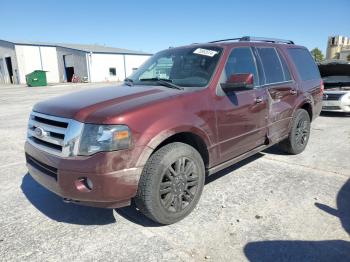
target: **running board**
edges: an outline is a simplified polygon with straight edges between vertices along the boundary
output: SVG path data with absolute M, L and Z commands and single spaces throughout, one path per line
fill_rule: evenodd
M 245 159 L 262 151 L 276 144 L 269 144 L 267 145 L 263 145 L 256 148 L 250 151 L 240 155 L 232 159 L 213 167 L 207 170 L 207 174 L 210 175 L 211 175 L 230 166 L 239 162 Z

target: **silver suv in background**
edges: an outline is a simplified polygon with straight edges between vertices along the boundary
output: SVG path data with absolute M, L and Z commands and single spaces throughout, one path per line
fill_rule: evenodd
M 319 63 L 318 65 L 324 84 L 324 89 L 322 111 L 345 112 L 350 112 L 350 62 L 336 60 L 338 61 L 327 61 Z

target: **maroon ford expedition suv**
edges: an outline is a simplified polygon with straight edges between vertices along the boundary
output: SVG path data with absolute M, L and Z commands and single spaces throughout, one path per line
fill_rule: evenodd
M 201 195 L 206 175 L 210 175 L 275 144 L 291 154 L 298 154 L 306 148 L 310 133 L 310 122 L 319 115 L 322 103 L 323 84 L 317 67 L 307 49 L 285 40 L 244 37 L 168 49 L 155 54 L 127 79 L 123 85 L 83 91 L 55 98 L 36 104 L 30 116 L 27 140 L 25 146 L 27 166 L 32 177 L 42 185 L 70 202 L 101 207 L 113 208 L 129 205 L 133 198 L 137 206 L 147 217 L 161 224 L 171 224 L 183 218 L 193 210 Z

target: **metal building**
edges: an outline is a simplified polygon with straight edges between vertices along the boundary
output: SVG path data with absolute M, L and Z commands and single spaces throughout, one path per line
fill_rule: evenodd
M 54 43 L 14 42 L 0 40 L 0 84 L 22 84 L 26 83 L 25 76 L 35 70 L 43 70 L 47 71 L 47 81 L 50 83 L 71 82 L 73 75 L 91 82 L 116 81 L 121 81 L 129 75 L 152 55 L 147 53 L 118 48 L 96 45 L 64 44 Z

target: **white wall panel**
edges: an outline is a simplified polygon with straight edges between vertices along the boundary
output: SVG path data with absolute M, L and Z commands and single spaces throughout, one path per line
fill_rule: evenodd
M 122 81 L 125 77 L 123 56 L 115 54 L 92 54 L 87 57 L 89 57 L 88 62 L 90 66 L 90 72 L 91 82 L 114 81 Z M 109 70 L 111 68 L 116 68 L 116 76 L 111 76 Z
M 43 70 L 48 71 L 46 74 L 47 76 L 47 81 L 50 83 L 58 83 L 59 81 L 59 77 L 58 64 L 56 48 L 54 47 L 40 47 L 42 60 Z
M 126 73 L 124 70 L 124 56 L 120 54 L 92 54 L 89 59 L 91 78 L 91 82 L 112 81 L 122 81 L 133 72 L 133 68 L 137 68 L 151 56 L 137 55 L 125 55 L 125 67 Z M 116 76 L 111 76 L 109 70 L 111 68 L 116 68 Z
M 26 83 L 25 76 L 26 74 L 30 73 L 35 70 L 42 70 L 41 65 L 39 49 L 37 46 L 28 46 L 16 45 L 15 48 L 17 57 L 19 74 L 20 82 L 22 83 Z
M 126 75 L 127 77 L 131 75 L 133 71 L 133 68 L 138 68 L 151 56 L 141 55 L 125 55 L 125 59 Z

